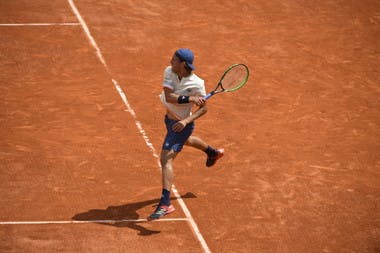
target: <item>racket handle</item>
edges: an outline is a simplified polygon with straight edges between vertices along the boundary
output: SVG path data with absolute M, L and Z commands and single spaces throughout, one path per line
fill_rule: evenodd
M 203 98 L 206 99 L 206 100 L 210 98 L 213 94 L 212 92 L 210 93 Z

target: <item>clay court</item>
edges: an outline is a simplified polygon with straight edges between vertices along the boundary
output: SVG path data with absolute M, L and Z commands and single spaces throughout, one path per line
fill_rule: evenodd
M 0 9 L 0 252 L 180 252 L 335 253 L 346 252 L 375 253 L 380 251 L 380 2 L 375 0 L 353 1 L 324 0 L 315 2 L 290 0 L 196 1 L 68 0 L 1 0 Z M 161 192 L 160 150 L 165 133 L 164 116 L 165 110 L 158 97 L 162 90 L 163 72 L 175 50 L 181 47 L 191 48 L 195 53 L 196 74 L 205 79 L 207 91 L 211 91 L 226 68 L 233 63 L 245 63 L 251 70 L 249 82 L 239 91 L 214 96 L 208 102 L 208 113 L 196 121 L 195 134 L 215 146 L 226 149 L 226 155 L 212 168 L 205 168 L 205 154 L 186 146 L 175 162 L 175 192 L 171 201 L 178 210 L 158 221 L 147 222 L 146 217 L 153 211 Z

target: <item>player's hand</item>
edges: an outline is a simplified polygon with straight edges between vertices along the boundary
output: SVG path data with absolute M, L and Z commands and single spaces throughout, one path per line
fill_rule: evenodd
M 181 132 L 186 126 L 186 122 L 182 120 L 183 121 L 179 121 L 174 124 L 172 128 L 173 131 L 176 132 Z
M 197 106 L 204 105 L 202 104 L 206 103 L 206 99 L 204 97 L 198 96 L 190 96 L 190 102 L 191 102 L 197 105 Z

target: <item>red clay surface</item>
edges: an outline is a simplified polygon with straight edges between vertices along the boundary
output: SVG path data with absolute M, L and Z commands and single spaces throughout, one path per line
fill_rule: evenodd
M 160 192 L 161 180 L 157 163 L 114 87 L 111 78 L 119 82 L 153 146 L 159 151 L 165 132 L 163 121 L 164 110 L 158 99 L 163 71 L 177 47 L 190 47 L 196 54 L 197 74 L 205 79 L 208 91 L 212 89 L 220 73 L 229 65 L 236 62 L 248 64 L 252 72 L 249 83 L 237 93 L 215 96 L 209 102 L 209 113 L 196 122 L 196 133 L 215 147 L 225 147 L 226 155 L 215 167 L 208 169 L 204 166 L 205 155 L 189 148 L 179 155 L 175 163 L 175 183 L 209 247 L 213 252 L 380 252 L 380 70 L 380 3 L 376 1 L 269 1 L 191 1 L 183 2 L 161 1 L 100 1 L 76 0 L 76 4 L 104 56 L 110 70 L 111 77 L 97 57 L 81 26 L 40 26 L 0 27 L 0 222 L 15 221 L 59 221 L 105 219 L 143 219 L 152 211 Z M 149 223 L 18 225 L 0 225 L 0 252 L 202 252 L 202 248 L 187 221 L 166 221 Z M 51 23 L 78 22 L 67 1 L 17 1 L 0 1 L 0 23 Z M 167 217 L 185 218 L 177 202 L 173 201 L 178 211 Z

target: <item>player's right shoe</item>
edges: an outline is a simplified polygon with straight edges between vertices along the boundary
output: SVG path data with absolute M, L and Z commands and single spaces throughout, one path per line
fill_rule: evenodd
M 218 149 L 215 151 L 218 153 L 214 156 L 208 156 L 206 162 L 206 166 L 209 167 L 213 166 L 216 162 L 219 159 L 223 157 L 224 153 L 224 149 Z
M 149 221 L 155 220 L 160 218 L 175 211 L 175 209 L 173 205 L 166 206 L 164 205 L 159 205 L 156 209 L 147 219 Z

